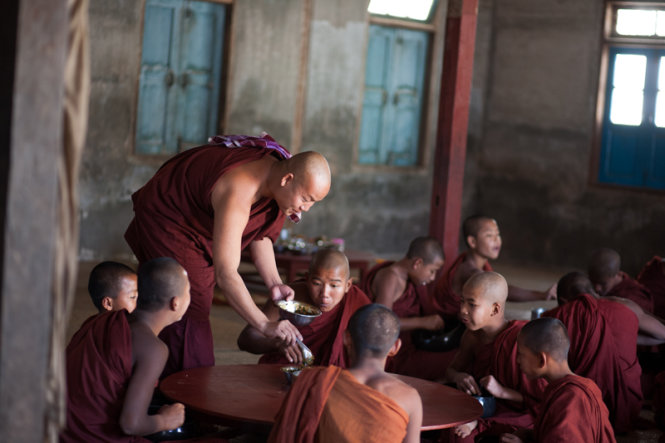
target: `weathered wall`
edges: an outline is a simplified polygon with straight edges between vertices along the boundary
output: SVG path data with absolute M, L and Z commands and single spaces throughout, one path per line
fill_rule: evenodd
M 482 212 L 494 216 L 500 225 L 504 242 L 502 259 L 516 263 L 536 263 L 583 267 L 592 249 L 604 246 L 615 248 L 621 253 L 626 270 L 634 272 L 655 253 L 665 254 L 665 195 L 591 185 L 590 164 L 602 34 L 603 2 L 599 0 L 583 2 L 569 0 L 554 2 L 523 0 L 494 1 L 491 35 L 492 45 L 482 140 L 469 157 L 467 172 L 473 199 L 466 200 L 465 213 Z

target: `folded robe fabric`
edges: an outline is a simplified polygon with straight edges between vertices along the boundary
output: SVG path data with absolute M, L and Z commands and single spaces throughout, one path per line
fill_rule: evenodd
M 456 350 L 444 352 L 431 352 L 417 349 L 412 339 L 411 331 L 404 331 L 399 334 L 403 345 L 394 357 L 387 359 L 386 371 L 431 380 L 435 380 L 444 377 L 447 368 L 454 357 Z M 391 310 L 400 318 L 419 317 L 436 313 L 437 309 L 427 288 L 423 285 L 418 286 L 409 281 L 404 292 L 394 303 Z M 385 261 L 371 268 L 364 278 L 362 284 L 362 288 L 372 301 L 376 301 L 376 296 L 371 289 L 372 283 L 378 271 L 392 265 L 393 261 Z
M 206 145 L 184 151 L 166 162 L 146 185 L 133 194 L 134 217 L 125 234 L 125 239 L 141 264 L 153 258 L 168 256 L 178 261 L 187 270 L 191 286 L 191 304 L 182 320 L 164 329 L 159 336 L 169 347 L 169 356 L 163 376 L 187 368 L 214 365 L 213 345 L 209 317 L 215 283 L 212 253 L 212 243 L 214 216 L 211 199 L 212 189 L 219 178 L 225 173 L 240 165 L 261 159 L 271 154 L 283 160 L 282 151 L 260 145 L 277 144 L 267 135 L 264 142 L 251 148 L 252 137 L 239 139 L 240 146 Z M 245 248 L 253 241 L 268 237 L 276 241 L 286 218 L 273 199 L 263 198 L 252 206 L 248 222 L 242 234 L 241 247 Z
M 62 443 L 77 442 L 148 442 L 144 438 L 124 434 L 118 424 L 128 383 L 132 373 L 132 350 L 131 331 L 126 317 L 127 312 L 122 310 L 95 315 L 89 318 L 73 336 L 66 350 L 67 378 L 67 425 L 59 437 Z
M 654 302 L 654 314 L 661 318 L 665 318 L 665 263 L 662 258 L 658 256 L 654 256 L 641 270 L 637 277 L 637 281 L 650 291 Z
M 303 337 L 303 343 L 309 347 L 314 356 L 314 365 L 319 366 L 335 365 L 346 369 L 349 363 L 343 343 L 344 332 L 352 315 L 361 307 L 371 303 L 369 299 L 361 289 L 353 285 L 334 309 L 323 313 L 308 325 L 298 327 Z M 279 352 L 265 354 L 259 359 L 259 363 L 288 363 L 287 359 Z
M 601 392 L 592 380 L 575 375 L 568 375 L 549 384 L 545 392 L 545 397 L 534 427 L 535 440 L 542 443 L 569 442 L 602 443 L 612 443 L 616 441 L 609 417 L 609 413 L 603 401 Z
M 278 414 L 269 439 L 270 443 L 299 443 L 356 442 L 360 443 L 373 442 L 379 443 L 402 442 L 405 436 L 409 419 L 408 415 L 395 401 L 378 391 L 357 381 L 348 371 L 332 366 L 327 367 L 315 367 L 303 370 L 290 390 Z
M 637 304 L 646 312 L 653 314 L 654 312 L 654 301 L 651 292 L 643 285 L 623 272 L 619 272 L 622 277 L 622 281 L 605 294 L 605 296 L 619 297 L 631 300 Z
M 568 359 L 571 370 L 581 376 L 593 380 L 600 389 L 609 412 L 611 421 L 616 432 L 625 432 L 632 429 L 641 409 L 642 395 L 640 380 L 641 370 L 637 357 L 637 336 L 639 324 L 636 315 L 627 307 L 611 300 L 597 299 L 587 294 L 582 294 L 575 299 L 542 315 L 557 318 L 563 322 L 567 327 L 571 343 Z

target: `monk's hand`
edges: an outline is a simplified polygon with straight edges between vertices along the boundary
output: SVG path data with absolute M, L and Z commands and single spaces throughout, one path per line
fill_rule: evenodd
M 455 382 L 458 388 L 464 392 L 470 395 L 480 395 L 480 389 L 473 376 L 467 373 L 459 373 L 455 379 Z
M 443 329 L 444 325 L 443 319 L 437 314 L 421 317 L 421 328 L 428 330 L 438 330 Z
M 294 297 L 294 290 L 289 286 L 285 284 L 280 283 L 280 284 L 273 285 L 270 289 L 271 298 L 274 303 L 281 300 L 292 300 Z
M 166 405 L 162 406 L 158 411 L 157 415 L 161 416 L 164 425 L 162 430 L 172 430 L 177 428 L 183 424 L 185 419 L 185 406 L 181 403 L 173 403 L 175 404 Z
M 503 398 L 503 395 L 502 395 L 504 388 L 493 375 L 489 375 L 484 377 L 479 380 L 479 384 L 492 395 L 498 398 Z
M 500 442 L 503 443 L 522 443 L 523 441 L 520 437 L 514 434 L 502 434 L 500 437 Z
M 289 345 L 284 345 L 280 346 L 280 350 L 290 363 L 299 365 L 302 364 L 304 359 L 300 347 L 296 343 Z
M 557 298 L 557 283 L 554 283 L 544 294 L 544 299 L 547 300 L 556 300 Z
M 289 320 L 282 320 L 280 321 L 269 321 L 265 323 L 263 329 L 260 331 L 267 337 L 277 339 L 284 345 L 295 345 L 297 339 L 303 340 L 300 332 Z
M 473 430 L 477 427 L 477 420 L 474 420 L 474 421 L 460 425 L 459 425 L 454 428 L 454 432 L 457 436 L 461 438 L 465 438 L 469 436 Z

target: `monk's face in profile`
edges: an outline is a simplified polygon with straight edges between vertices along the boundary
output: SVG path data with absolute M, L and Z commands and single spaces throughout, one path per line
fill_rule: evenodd
M 293 177 L 289 179 L 287 174 L 282 180 L 282 185 L 279 191 L 275 195 L 275 199 L 281 211 L 288 217 L 295 221 L 299 221 L 302 212 L 307 212 L 317 202 L 322 200 L 327 196 L 330 187 L 328 183 L 321 183 L 321 181 L 311 177 L 304 177 L 300 179 Z
M 475 237 L 469 236 L 467 240 L 469 243 L 470 247 L 476 251 L 476 253 L 487 259 L 492 260 L 497 259 L 500 253 L 502 242 L 500 233 L 497 222 L 488 218 L 482 222 L 477 234 Z
M 177 297 L 178 300 L 177 311 L 179 315 L 179 321 L 183 317 L 189 306 L 191 301 L 191 296 L 190 289 L 191 291 L 191 286 L 189 281 L 187 272 L 183 268 L 182 272 L 183 274 L 184 284 L 181 293 Z
M 307 281 L 307 287 L 312 302 L 324 312 L 328 312 L 338 305 L 350 288 L 352 283 L 344 266 L 340 266 L 332 268 L 316 268 L 310 271 Z
M 461 297 L 460 314 L 460 319 L 465 325 L 467 329 L 474 331 L 482 328 L 488 325 L 491 320 L 492 316 L 496 314 L 497 308 L 496 303 L 491 302 L 483 293 L 481 289 L 471 289 L 465 288 Z
M 418 258 L 409 275 L 410 280 L 417 285 L 425 285 L 434 281 L 437 273 L 444 263 L 443 259 L 438 259 L 431 263 L 425 263 L 422 259 Z
M 540 375 L 539 371 L 540 365 L 540 360 L 539 356 L 524 345 L 522 339 L 518 337 L 518 343 L 516 359 L 521 371 L 530 379 L 538 378 Z
M 130 313 L 134 311 L 136 307 L 138 294 L 137 289 L 137 276 L 132 274 L 128 274 L 121 277 L 119 287 L 120 289 L 115 298 L 106 297 L 102 303 L 105 309 L 115 311 L 125 309 Z

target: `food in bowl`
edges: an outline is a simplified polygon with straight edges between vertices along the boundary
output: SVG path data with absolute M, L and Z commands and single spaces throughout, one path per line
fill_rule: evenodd
M 313 321 L 317 317 L 321 315 L 321 310 L 314 306 L 303 302 L 291 300 L 287 301 L 283 300 L 276 303 L 279 309 L 281 319 L 287 319 L 297 326 L 302 326 L 307 325 Z

